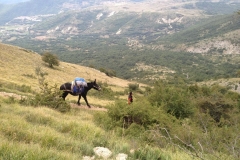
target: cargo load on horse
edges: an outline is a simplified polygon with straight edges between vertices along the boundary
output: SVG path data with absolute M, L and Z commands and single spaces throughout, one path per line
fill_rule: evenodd
M 65 101 L 65 97 L 66 98 L 68 94 L 70 94 L 74 96 L 78 96 L 78 99 L 77 104 L 80 105 L 80 101 L 81 97 L 83 97 L 88 107 L 91 108 L 91 107 L 88 102 L 87 97 L 87 93 L 90 89 L 94 88 L 93 89 L 100 91 L 101 90 L 100 86 L 96 83 L 96 79 L 92 82 L 86 83 L 84 79 L 83 80 L 81 79 L 76 79 L 82 82 L 78 83 L 80 82 L 77 82 L 73 87 L 73 82 L 70 83 L 70 82 L 65 83 L 60 86 L 60 90 L 64 91 L 63 92 L 62 97 Z M 78 84 L 77 83 L 81 84 L 81 91 L 79 86 L 79 90 L 76 90 L 76 92 L 74 92 L 74 86 L 78 86 Z M 75 79 L 74 82 L 75 84 Z
M 83 91 L 84 93 L 84 87 L 87 87 L 87 84 L 84 78 L 81 78 L 77 77 L 73 80 L 75 81 L 72 81 L 71 90 L 73 93 L 78 95 L 82 93 Z

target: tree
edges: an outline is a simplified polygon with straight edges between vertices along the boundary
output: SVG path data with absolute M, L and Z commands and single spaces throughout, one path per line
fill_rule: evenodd
M 50 65 L 48 66 L 52 68 L 53 68 L 54 64 L 56 66 L 59 66 L 59 61 L 58 57 L 54 54 L 48 53 L 50 52 L 45 52 L 42 56 L 42 60 Z

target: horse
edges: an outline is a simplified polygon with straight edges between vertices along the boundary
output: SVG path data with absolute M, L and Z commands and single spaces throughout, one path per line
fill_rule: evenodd
M 84 89 L 82 93 L 73 93 L 71 89 L 71 87 L 72 83 L 66 82 L 68 83 L 65 83 L 60 86 L 60 90 L 62 90 L 63 91 L 62 96 L 63 100 L 65 100 L 65 98 L 66 98 L 68 94 L 70 94 L 74 96 L 79 96 L 78 99 L 77 103 L 80 107 L 80 102 L 81 96 L 83 97 L 88 107 L 91 108 L 91 107 L 88 102 L 87 97 L 87 93 L 90 89 L 94 88 L 93 89 L 100 91 L 101 89 L 101 88 L 96 82 L 96 78 L 95 81 L 87 83 L 87 87 L 85 86 L 84 85 Z

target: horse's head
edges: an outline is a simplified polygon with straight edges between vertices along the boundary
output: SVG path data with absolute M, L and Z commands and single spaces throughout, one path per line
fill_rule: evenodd
M 96 90 L 100 91 L 101 89 L 101 87 L 96 83 L 96 79 L 92 82 L 90 82 L 91 87 L 95 89 Z M 88 85 L 89 87 L 89 84 Z

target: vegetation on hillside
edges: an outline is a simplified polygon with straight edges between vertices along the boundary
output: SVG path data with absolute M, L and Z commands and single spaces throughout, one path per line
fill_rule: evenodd
M 21 98 L 20 103 L 23 105 L 30 105 L 35 107 L 44 106 L 54 109 L 55 109 L 61 112 L 68 112 L 70 109 L 70 104 L 64 101 L 61 96 L 62 96 L 62 91 L 60 91 L 58 86 L 55 84 L 54 86 L 50 86 L 45 80 L 45 76 L 48 74 L 42 70 L 39 66 L 35 69 L 36 77 L 37 75 L 40 91 L 39 93 L 36 93 L 32 96 L 28 96 L 24 98 Z
M 0 145 L 0 157 L 4 159 L 20 159 L 24 156 L 30 159 L 43 159 L 44 157 L 48 159 L 81 159 L 83 155 L 94 156 L 93 147 L 100 146 L 106 147 L 114 151 L 114 155 L 120 152 L 128 153 L 129 159 L 177 159 L 192 159 L 193 157 L 201 159 L 236 159 L 240 156 L 239 147 L 239 123 L 240 95 L 216 84 L 211 86 L 194 84 L 188 84 L 186 80 L 176 76 L 172 76 L 163 81 L 156 81 L 150 86 L 144 88 L 133 82 L 129 83 L 125 88 L 121 86 L 121 90 L 113 90 L 117 86 L 110 85 L 111 81 L 116 81 L 116 78 L 111 78 L 105 75 L 109 80 L 104 82 L 98 82 L 102 89 L 101 93 L 92 91 L 88 94 L 95 106 L 104 107 L 108 112 L 91 110 L 85 110 L 84 107 L 74 108 L 69 106 L 77 101 L 69 100 L 63 101 L 60 96 L 59 88 L 55 85 L 53 80 L 59 80 L 67 71 L 67 76 L 76 74 L 78 67 L 70 64 L 64 65 L 64 70 L 59 68 L 53 70 L 41 63 L 41 57 L 26 50 L 8 46 L 2 44 L 2 59 L 4 59 L 0 65 L 4 65 L 5 60 L 9 64 L 12 56 L 21 51 L 23 59 L 13 62 L 21 66 L 32 64 L 33 61 L 31 57 L 35 57 L 34 64 L 38 61 L 40 66 L 35 68 L 35 75 L 25 72 L 25 74 L 14 72 L 15 76 L 27 82 L 26 78 L 32 83 L 18 84 L 21 81 L 1 81 L 0 86 L 1 91 L 12 92 L 23 96 L 4 98 L 0 97 L 0 114 L 1 118 L 0 137 L 2 143 Z M 127 105 L 127 93 L 133 90 L 134 100 L 131 105 Z M 38 81 L 38 85 L 39 89 L 33 89 L 33 81 Z M 4 73 L 15 70 L 15 68 L 5 68 Z M 93 75 L 99 77 L 104 74 L 100 74 L 96 71 Z M 174 57 L 174 54 L 166 55 L 165 58 Z M 46 82 L 47 77 L 51 77 L 51 83 Z M 48 70 L 49 74 L 41 68 L 41 66 Z M 91 68 L 85 71 L 89 75 Z M 31 58 L 32 62 L 28 62 Z
M 81 46 L 82 50 L 71 51 L 67 51 L 63 48 L 51 48 L 52 52 L 57 54 L 60 59 L 68 62 L 92 67 L 102 71 L 112 76 L 116 76 L 125 79 L 133 79 L 140 80 L 145 83 L 162 76 L 178 76 L 186 79 L 186 81 L 197 81 L 197 82 L 211 79 L 236 77 L 237 71 L 240 67 L 238 62 L 240 59 L 240 55 L 233 55 L 215 54 L 215 52 L 204 55 L 177 51 L 144 49 L 134 50 L 128 49 L 125 44 L 106 47 L 101 39 L 99 40 L 89 36 L 84 37 L 81 37 L 68 42 L 70 46 L 70 42 L 74 48 Z M 153 70 L 146 70 L 139 68 L 139 70 L 135 64 L 142 63 L 148 66 L 152 66 Z M 47 47 L 45 43 L 39 43 L 43 48 Z M 160 68 L 167 68 L 171 72 L 166 72 Z M 173 45 L 172 49 L 176 49 Z
M 81 158 L 83 155 L 94 156 L 93 148 L 97 146 L 101 146 L 109 148 L 116 154 L 122 152 L 127 153 L 130 159 L 164 159 L 173 158 L 180 154 L 182 158 L 177 159 L 189 159 L 193 158 L 200 159 L 237 159 L 240 155 L 239 127 L 240 95 L 237 93 L 228 91 L 228 89 L 217 85 L 210 86 L 188 85 L 180 79 L 167 81 L 156 81 L 153 88 L 142 91 L 137 84 L 133 84 L 129 85 L 129 90 L 134 90 L 134 102 L 128 106 L 127 101 L 120 98 L 123 95 L 127 96 L 127 93 L 115 92 L 108 88 L 108 84 L 102 84 L 103 93 L 99 94 L 91 94 L 93 97 L 107 100 L 112 99 L 116 103 L 105 106 L 108 110 L 107 112 L 90 110 L 81 110 L 67 107 L 68 102 L 61 103 L 61 107 L 56 107 L 61 101 L 57 89 L 53 89 L 43 82 L 39 93 L 35 93 L 28 98 L 18 100 L 13 97 L 7 98 L 0 98 L 1 101 L 0 112 L 2 124 L 0 128 L 0 138 L 2 142 L 0 146 L 0 157 L 6 159 L 13 157 L 10 159 L 18 159 L 24 155 L 36 159 L 48 158 L 69 159 Z M 41 106 L 46 106 L 54 110 L 47 109 Z M 10 120 L 10 116 L 15 116 L 15 118 Z M 38 145 L 38 151 L 34 148 Z M 39 150 L 44 151 L 41 155 Z M 27 142 L 31 147 L 26 146 Z M 74 138 L 74 143 L 70 140 Z M 11 139 L 11 143 L 7 142 Z
M 79 71 L 78 66 L 67 64 L 54 70 L 42 64 L 30 50 L 9 48 L 1 44 L 1 68 L 2 76 L 0 84 L 0 91 L 15 93 L 18 97 L 11 96 L 7 98 L 0 96 L 0 159 L 82 159 L 84 155 L 93 156 L 93 148 L 99 146 L 110 148 L 115 155 L 121 152 L 128 154 L 128 159 L 138 160 L 153 159 L 224 159 L 229 160 L 240 158 L 240 139 L 239 134 L 240 122 L 240 93 L 229 91 L 230 87 L 222 87 L 217 84 L 209 85 L 201 85 L 196 82 L 212 79 L 239 77 L 240 55 L 225 55 L 217 49 L 206 54 L 196 54 L 180 51 L 176 46 L 182 43 L 186 45 L 196 43 L 200 40 L 212 38 L 239 29 L 239 15 L 225 16 L 214 21 L 202 21 L 203 25 L 193 26 L 183 32 L 170 36 L 166 36 L 161 32 L 152 35 L 153 31 L 163 29 L 169 25 L 164 24 L 152 25 L 148 23 L 151 15 L 153 19 L 158 15 L 142 14 L 142 19 L 138 18 L 134 19 L 135 14 L 131 14 L 127 17 L 118 13 L 118 20 L 111 17 L 107 20 L 111 25 L 103 29 L 106 35 L 102 35 L 101 31 L 88 33 L 84 31 L 90 23 L 86 22 L 79 24 L 84 34 L 73 36 L 63 35 L 56 39 L 52 39 L 47 42 L 34 41 L 30 35 L 25 38 L 16 40 L 10 43 L 23 45 L 40 52 L 44 49 L 57 53 L 62 60 L 92 67 L 88 70 L 85 68 Z M 93 99 L 96 106 L 106 108 L 107 112 L 92 110 L 86 110 L 82 107 L 75 108 L 71 107 L 73 100 L 63 101 L 58 87 L 54 82 L 64 81 L 77 74 L 97 78 L 104 75 L 103 82 L 99 82 L 102 92 L 91 92 L 87 95 Z M 112 76 L 144 82 L 149 85 L 143 89 L 139 87 L 138 83 L 132 82 L 125 88 L 119 85 L 120 91 L 115 91 L 111 88 L 117 87 L 107 84 L 115 80 Z M 64 13 L 35 27 L 46 28 L 50 25 L 54 28 L 58 20 L 68 22 L 69 15 Z M 127 39 L 116 34 L 120 25 L 126 32 L 122 34 L 139 39 L 138 46 L 130 46 Z M 134 99 L 133 104 L 127 105 L 127 95 L 128 91 L 133 91 Z M 141 37 L 127 25 L 134 22 L 134 27 L 143 33 Z M 107 75 L 95 73 L 89 74 L 91 68 L 96 68 Z M 200 3 L 196 6 L 205 8 L 209 13 L 210 9 L 204 3 Z M 39 90 L 33 89 L 34 81 L 38 81 Z M 176 24 L 175 29 L 184 29 L 184 25 Z M 44 66 L 52 74 L 42 71 L 40 66 Z M 50 76 L 51 85 L 45 81 L 45 76 Z M 106 25 L 106 21 L 102 21 L 96 28 Z M 235 38 L 231 42 L 238 45 L 239 39 Z M 32 72 L 34 65 L 38 65 L 33 76 Z M 236 91 L 239 86 L 239 82 L 233 85 Z M 94 12 L 88 17 L 95 17 L 98 12 Z M 83 18 L 81 14 L 77 14 L 78 20 Z M 144 22 L 149 30 L 142 28 Z M 159 43 L 158 49 L 153 49 L 157 44 L 153 42 Z M 25 71 L 21 76 L 17 71 Z M 24 65 L 28 65 L 28 70 L 24 69 Z M 69 78 L 62 79 L 62 74 Z M 215 14 L 216 10 L 212 10 L 211 14 Z M 52 60 L 49 65 L 53 66 Z M 186 7 L 196 7 L 191 5 Z M 17 56 L 20 52 L 22 56 Z M 36 59 L 32 59 L 33 55 Z
M 108 106 L 109 110 L 107 114 L 103 113 L 98 113 L 95 117 L 95 122 L 99 125 L 110 131 L 114 131 L 120 136 L 127 137 L 131 139 L 137 139 L 152 146 L 164 149 L 170 146 L 178 148 L 192 156 L 201 159 L 225 159 L 227 155 L 229 159 L 236 159 L 240 156 L 239 145 L 240 147 L 239 131 L 240 95 L 236 93 L 228 91 L 227 89 L 216 85 L 210 87 L 194 85 L 189 86 L 180 81 L 174 81 L 174 83 L 161 81 L 157 81 L 154 86 L 154 89 L 147 95 L 136 100 L 133 104 L 129 105 L 122 101 L 116 101 L 115 104 Z
M 59 66 L 59 60 L 57 56 L 57 55 L 47 52 L 45 52 L 42 56 L 42 60 L 47 63 L 48 63 L 49 67 L 52 68 L 54 67 L 52 66 Z
M 194 44 L 200 41 L 201 40 L 205 40 L 216 37 L 220 37 L 227 33 L 240 29 L 239 25 L 240 21 L 240 18 L 238 14 L 229 14 L 231 15 L 227 15 L 215 16 L 210 18 L 204 19 L 187 28 L 181 32 L 171 35 L 167 37 L 161 38 L 159 40 L 160 43 L 164 43 L 164 44 L 168 43 L 172 44 L 176 43 L 185 44 Z M 237 39 L 235 39 L 237 40 L 232 42 L 235 44 L 239 43 Z
M 237 10 L 238 9 L 238 5 L 234 5 L 234 3 L 230 5 L 220 1 L 221 2 L 211 2 L 206 1 L 202 2 L 197 2 L 197 3 L 193 5 L 194 4 L 189 4 L 185 5 L 185 8 L 192 9 L 197 9 L 195 8 L 203 10 L 206 14 L 210 15 L 225 14 L 231 13 L 233 10 Z
M 189 47 L 203 40 L 208 40 L 218 37 L 228 41 L 234 46 L 238 46 L 239 40 L 236 35 L 228 37 L 225 33 L 230 33 L 239 29 L 239 21 L 240 19 L 238 14 L 220 16 L 212 17 L 208 19 L 202 19 L 199 23 L 184 25 L 180 23 L 172 27 L 180 33 L 168 34 L 161 32 L 165 27 L 169 28 L 168 24 L 153 24 L 149 21 L 153 19 L 158 19 L 160 15 L 155 13 L 151 14 L 144 13 L 141 17 L 133 13 L 125 15 L 118 13 L 118 18 L 110 17 L 106 20 L 99 20 L 97 24 L 92 27 L 88 28 L 91 23 L 88 19 L 92 19 L 98 15 L 99 11 L 92 12 L 76 13 L 72 16 L 73 13 L 64 13 L 52 18 L 37 25 L 35 29 L 40 31 L 57 28 L 57 26 L 64 26 L 65 23 L 72 23 L 72 27 L 79 24 L 77 28 L 81 28 L 77 36 L 75 35 L 62 34 L 61 30 L 55 30 L 54 35 L 60 34 L 58 38 L 50 38 L 48 42 L 44 41 L 38 41 L 32 40 L 35 36 L 31 35 L 23 40 L 19 39 L 9 42 L 15 45 L 23 46 L 38 52 L 41 54 L 48 50 L 55 54 L 63 61 L 93 67 L 111 76 L 115 76 L 126 79 L 131 79 L 140 80 L 145 83 L 157 79 L 164 77 L 175 76 L 185 78 L 186 81 L 197 82 L 211 79 L 235 77 L 239 66 L 238 62 L 240 58 L 239 54 L 224 55 L 225 48 L 212 47 L 206 54 L 193 54 L 182 50 L 181 46 Z M 155 70 L 146 70 L 136 67 L 139 63 L 151 66 Z M 115 35 L 121 25 L 122 33 L 119 35 Z M 136 44 L 132 45 L 128 42 L 132 40 L 136 40 Z M 143 27 L 148 25 L 152 26 L 148 31 Z M 107 18 L 107 13 L 103 12 L 103 17 Z M 180 15 L 169 15 L 169 18 L 178 16 Z M 168 71 L 162 70 L 162 68 L 167 68 Z M 107 24 L 111 22 L 111 26 Z M 134 30 L 130 26 L 134 26 Z

